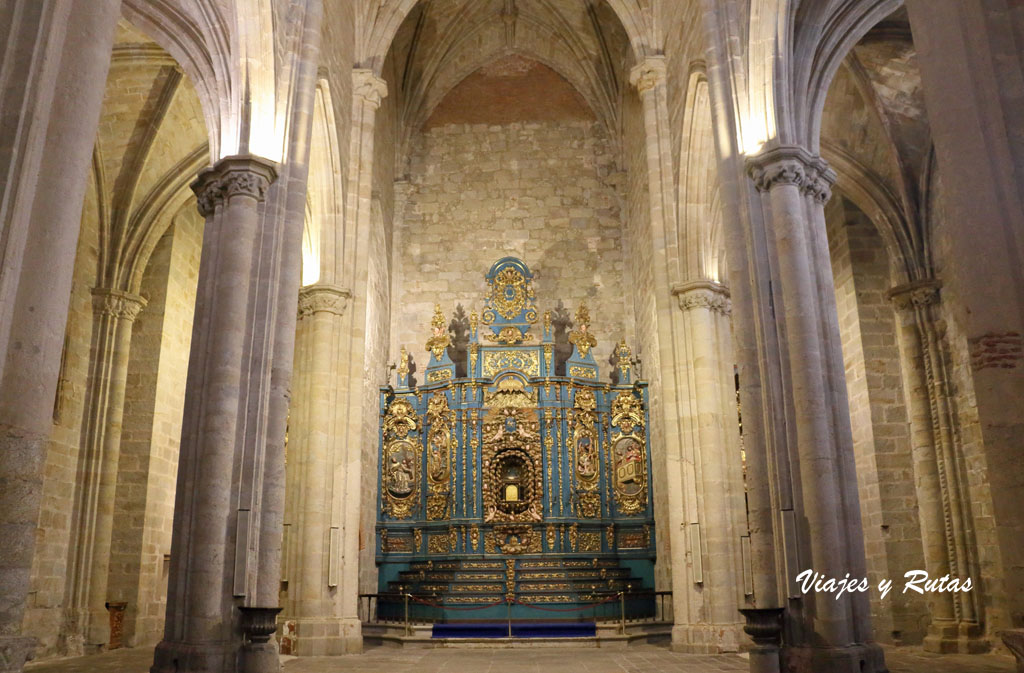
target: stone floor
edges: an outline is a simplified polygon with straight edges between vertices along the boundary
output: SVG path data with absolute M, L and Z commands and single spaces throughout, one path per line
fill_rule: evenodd
M 570 663 L 573 673 L 685 673 L 746 672 L 749 663 L 739 655 L 706 656 L 674 654 L 664 647 L 645 645 L 622 650 L 570 648 L 516 649 L 418 649 L 370 648 L 362 655 L 335 657 L 291 659 L 284 664 L 284 673 L 542 673 L 558 668 L 559 662 Z M 998 655 L 931 655 L 914 648 L 887 649 L 886 654 L 891 673 L 1011 673 L 1015 670 L 1012 658 Z M 31 673 L 147 673 L 152 659 L 152 649 L 140 648 L 113 651 L 90 657 L 30 663 L 26 670 Z

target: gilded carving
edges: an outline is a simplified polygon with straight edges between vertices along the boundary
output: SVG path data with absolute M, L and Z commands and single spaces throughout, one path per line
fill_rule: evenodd
M 640 513 L 646 508 L 647 493 L 646 450 L 643 432 L 644 414 L 640 400 L 628 391 L 622 391 L 616 398 L 612 406 L 612 425 L 614 429 L 612 439 L 612 476 L 613 490 L 619 511 L 624 514 L 633 515 Z
M 477 525 L 472 525 L 470 529 L 470 541 L 472 549 L 475 550 L 478 548 L 479 540 L 479 529 Z
M 575 365 L 569 368 L 569 376 L 573 378 L 582 378 L 593 379 L 597 378 L 596 370 L 594 368 Z
M 590 350 L 597 345 L 597 339 L 589 332 L 590 318 L 589 311 L 584 302 L 581 302 L 575 314 L 576 329 L 571 332 L 568 338 L 569 342 L 576 347 L 580 357 L 586 358 Z
M 569 526 L 569 533 L 570 547 L 571 551 L 578 551 L 578 524 L 574 523 Z
M 546 536 L 547 546 L 549 551 L 553 551 L 556 549 L 557 533 L 556 527 L 552 524 L 548 524 L 546 528 Z
M 449 408 L 447 395 L 442 391 L 434 393 L 429 400 L 426 418 L 429 429 L 427 433 L 427 477 L 429 493 L 428 498 L 428 520 L 448 519 L 450 506 L 450 491 L 451 463 L 456 442 L 453 431 L 455 413 Z
M 446 322 L 443 314 L 441 311 L 440 304 L 435 304 L 435 312 L 431 322 L 432 335 L 426 343 L 426 349 L 432 353 L 435 359 L 440 360 L 443 356 L 446 349 L 451 343 L 451 339 L 447 332 Z
M 498 343 L 512 346 L 533 341 L 534 336 L 528 332 L 524 334 L 518 327 L 512 326 L 504 326 L 497 335 L 491 334 L 485 334 L 485 339 L 493 343 Z
M 422 547 L 422 533 L 421 529 L 417 528 L 413 530 L 414 547 L 414 551 L 419 552 Z
M 395 519 L 409 518 L 418 503 L 420 450 L 416 432 L 418 428 L 418 422 L 413 405 L 407 399 L 397 398 L 390 405 L 383 421 L 384 448 L 382 476 L 382 488 L 384 513 Z
M 511 321 L 523 311 L 527 311 L 526 320 L 531 323 L 536 321 L 536 310 L 532 305 L 535 294 L 531 285 L 520 270 L 511 266 L 505 268 L 498 272 L 492 281 L 488 304 L 488 308 L 483 311 L 483 324 L 488 325 L 493 324 L 498 316 Z
M 492 378 L 502 370 L 514 370 L 519 371 L 529 376 L 535 377 L 540 375 L 540 365 L 538 353 L 533 350 L 504 350 L 485 352 L 482 367 L 482 375 L 486 378 Z
M 451 369 L 440 369 L 428 373 L 426 377 L 428 383 L 433 383 L 450 380 L 452 376 Z
M 598 532 L 581 532 L 579 535 L 579 551 L 586 552 L 597 552 L 601 551 L 601 534 Z

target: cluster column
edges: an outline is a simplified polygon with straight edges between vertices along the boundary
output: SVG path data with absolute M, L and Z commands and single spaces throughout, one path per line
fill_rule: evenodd
M 120 6 L 119 0 L 99 0 L 87 3 L 43 3 L 32 0 L 15 0 L 5 14 L 14 22 L 4 31 L 8 40 L 0 60 L 0 68 L 10 74 L 0 95 L 0 108 L 21 112 L 2 116 L 0 135 L 11 143 L 0 143 L 0 167 L 6 179 L 0 182 L 0 229 L 4 235 L 0 290 L 0 462 L 0 610 L 0 671 L 20 671 L 34 650 L 36 639 L 22 633 L 37 531 L 47 439 L 52 428 L 54 402 L 84 196 Z
M 802 593 L 794 578 L 805 569 L 833 578 L 866 577 L 866 569 L 843 362 L 823 210 L 835 175 L 822 160 L 801 148 L 782 146 L 748 159 L 748 168 L 757 191 L 754 225 L 764 220 L 763 248 L 752 251 L 761 261 L 754 282 L 778 344 L 777 353 L 764 346 L 771 340 L 761 339 L 762 372 L 778 367 L 779 387 L 769 399 L 768 421 L 777 425 L 779 444 L 774 447 L 770 475 L 757 475 L 778 481 L 774 486 L 778 521 L 781 583 L 789 595 L 784 654 L 786 665 L 798 671 L 827 670 L 855 672 L 885 670 L 881 650 L 871 640 L 867 594 Z M 788 503 L 777 495 L 792 493 Z
M 908 398 L 916 486 L 927 572 L 933 579 L 947 575 L 965 580 L 970 576 L 976 584 L 978 575 L 973 543 L 969 538 L 971 527 L 965 507 L 968 495 L 962 476 L 964 472 L 962 447 L 949 367 L 950 359 L 940 307 L 940 283 L 932 278 L 892 288 L 889 293 L 897 312 L 899 341 L 903 363 L 904 388 Z M 987 649 L 975 599 L 977 592 L 936 592 L 927 594 L 932 619 L 924 643 L 925 649 L 937 652 L 978 652 Z
M 240 607 L 274 607 L 254 605 L 260 554 L 260 523 L 265 442 L 249 441 L 252 423 L 265 428 L 266 398 L 271 369 L 263 365 L 262 353 L 252 351 L 253 333 L 264 328 L 268 297 L 258 292 L 276 272 L 275 264 L 264 260 L 276 248 L 277 221 L 263 216 L 268 188 L 278 175 L 275 164 L 255 156 L 227 157 L 202 172 L 193 184 L 201 214 L 206 218 L 186 393 L 175 510 L 165 636 L 156 651 L 152 673 L 233 672 L 239 664 L 243 642 Z M 277 655 L 274 651 L 265 666 L 247 667 L 247 671 L 275 670 Z
M 92 653 L 104 647 L 109 642 L 109 621 L 106 607 L 113 520 L 126 382 L 133 322 L 147 302 L 142 297 L 121 290 L 98 288 L 93 290 L 93 323 L 91 356 L 78 465 L 78 475 L 69 549 L 69 570 L 65 622 L 62 626 L 62 637 L 67 654 Z

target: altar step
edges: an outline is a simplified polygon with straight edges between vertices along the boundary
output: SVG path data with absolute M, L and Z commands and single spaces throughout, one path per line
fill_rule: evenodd
M 408 631 L 400 624 L 363 623 L 362 632 L 365 643 L 400 648 L 461 648 L 465 649 L 486 648 L 546 648 L 559 647 L 621 649 L 636 645 L 668 642 L 671 638 L 672 622 L 627 623 L 625 635 L 621 633 L 617 623 L 595 623 L 593 636 L 562 637 L 533 635 L 529 637 L 517 636 L 507 637 L 508 623 L 494 622 L 494 634 L 489 637 L 471 636 L 464 634 L 456 637 L 446 636 L 435 636 L 435 625 L 426 624 L 410 625 Z M 504 631 L 504 635 L 496 635 L 499 625 Z M 512 622 L 514 630 L 520 624 Z
M 434 624 L 432 630 L 432 639 L 460 638 L 579 638 L 596 637 L 596 622 L 527 622 L 523 623 L 493 622 Z

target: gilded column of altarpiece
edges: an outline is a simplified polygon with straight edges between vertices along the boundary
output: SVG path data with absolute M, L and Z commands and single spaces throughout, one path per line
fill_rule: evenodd
M 598 341 L 591 331 L 588 307 L 580 305 L 568 337 L 573 352 L 565 363 L 556 363 L 556 340 L 550 313 L 538 314 L 532 274 L 523 261 L 509 257 L 497 261 L 486 275 L 487 289 L 482 314 L 471 313 L 465 377 L 456 378 L 456 368 L 447 351 L 452 343 L 440 305 L 436 306 L 426 347 L 430 361 L 413 387 L 408 354 L 403 346 L 395 386 L 380 389 L 380 472 L 376 550 L 382 587 L 412 561 L 524 557 L 582 558 L 594 563 L 606 557 L 633 561 L 632 568 L 654 564 L 653 512 L 650 473 L 648 395 L 646 382 L 633 381 L 630 350 L 624 341 L 617 344 L 614 383 L 601 381 L 592 350 Z

